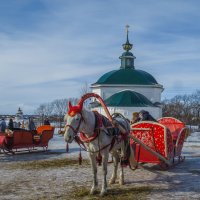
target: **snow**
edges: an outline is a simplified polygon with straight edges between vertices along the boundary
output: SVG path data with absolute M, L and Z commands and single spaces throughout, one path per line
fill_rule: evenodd
M 15 199 L 13 200 L 38 199 L 49 196 L 53 199 L 59 199 L 59 195 L 69 192 L 75 186 L 86 186 L 89 190 L 92 179 L 90 167 L 85 165 L 79 166 L 79 165 L 56 168 L 50 168 L 38 170 L 15 169 L 11 170 L 9 167 L 14 164 L 37 160 L 44 160 L 64 158 L 78 158 L 80 148 L 75 142 L 69 145 L 70 152 L 66 154 L 66 144 L 62 136 L 58 135 L 56 130 L 53 138 L 49 144 L 49 151 L 47 152 L 24 153 L 13 156 L 8 156 L 0 155 L 0 200 Z M 173 199 L 200 199 L 200 139 L 200 132 L 196 132 L 190 135 L 185 143 L 184 142 L 183 154 L 186 158 L 184 162 L 166 171 L 161 171 L 157 166 L 145 165 L 146 169 L 138 169 L 132 172 L 129 168 L 125 168 L 125 182 L 128 184 L 124 187 L 137 186 L 149 186 L 153 188 L 151 193 L 146 199 L 166 199 L 164 200 Z M 108 170 L 108 177 L 111 177 L 112 164 L 110 164 Z M 87 158 L 86 152 L 82 152 L 83 158 Z M 101 169 L 98 178 L 100 179 Z

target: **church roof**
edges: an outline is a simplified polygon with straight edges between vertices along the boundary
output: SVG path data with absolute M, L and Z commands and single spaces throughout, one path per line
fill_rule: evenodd
M 92 84 L 93 86 L 101 84 L 107 84 L 134 85 L 156 85 L 158 84 L 154 77 L 150 74 L 144 71 L 135 69 L 134 62 L 134 61 L 136 58 L 130 50 L 132 49 L 133 45 L 129 42 L 128 33 L 128 28 L 129 26 L 128 25 L 126 26 L 127 30 L 127 36 L 126 43 L 125 43 L 122 45 L 124 50 L 125 50 L 120 57 L 121 63 L 120 69 L 111 71 L 106 73 L 100 77 L 96 83 Z
M 154 85 L 158 84 L 154 77 L 150 74 L 146 72 L 141 70 L 137 70 L 132 68 L 122 68 L 124 69 L 115 70 L 105 73 L 104 75 L 99 78 L 97 82 L 92 85 L 101 84 L 128 84 L 145 85 Z
M 116 107 L 155 107 L 151 101 L 149 100 L 143 95 L 139 93 L 129 90 L 126 90 L 116 93 L 108 98 L 104 101 L 107 106 Z

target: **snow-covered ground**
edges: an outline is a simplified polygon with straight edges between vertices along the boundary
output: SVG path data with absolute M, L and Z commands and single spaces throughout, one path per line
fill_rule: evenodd
M 12 167 L 19 163 L 27 163 L 28 161 L 47 160 L 53 160 L 57 159 L 70 158 L 74 159 L 78 158 L 79 148 L 77 144 L 73 143 L 69 145 L 70 149 L 69 153 L 66 153 L 66 144 L 62 136 L 59 135 L 55 132 L 53 139 L 49 142 L 49 152 L 43 152 L 25 153 L 12 156 L 8 156 L 0 155 L 0 200 L 15 199 L 19 200 L 38 199 L 61 199 L 62 194 L 69 192 L 75 186 L 85 186 L 89 188 L 91 181 L 91 171 L 89 165 L 75 165 L 63 166 L 55 168 L 29 169 L 20 168 Z M 152 188 L 151 192 L 147 197 L 147 199 L 189 199 L 200 199 L 200 133 L 196 132 L 191 135 L 184 144 L 183 155 L 187 158 L 184 162 L 166 171 L 162 171 L 156 166 L 147 165 L 146 170 L 142 169 L 138 169 L 132 172 L 129 168 L 125 168 L 125 180 L 127 184 L 125 187 L 144 186 L 148 186 Z M 108 173 L 109 178 L 111 174 L 112 166 L 110 163 Z M 86 160 L 87 156 L 86 153 L 82 151 L 82 155 Z

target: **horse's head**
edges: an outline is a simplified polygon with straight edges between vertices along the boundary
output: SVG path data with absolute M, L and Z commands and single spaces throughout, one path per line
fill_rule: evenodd
M 65 120 L 67 121 L 65 128 L 64 138 L 66 142 L 71 143 L 79 131 L 81 126 L 82 120 L 83 122 L 82 109 L 82 104 L 78 104 L 77 106 L 72 106 L 71 102 L 69 102 L 68 107 L 68 112 L 65 116 Z

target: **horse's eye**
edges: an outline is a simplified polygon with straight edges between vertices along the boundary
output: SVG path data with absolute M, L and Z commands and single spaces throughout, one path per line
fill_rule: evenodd
M 77 122 L 79 119 L 80 118 L 76 118 Z

